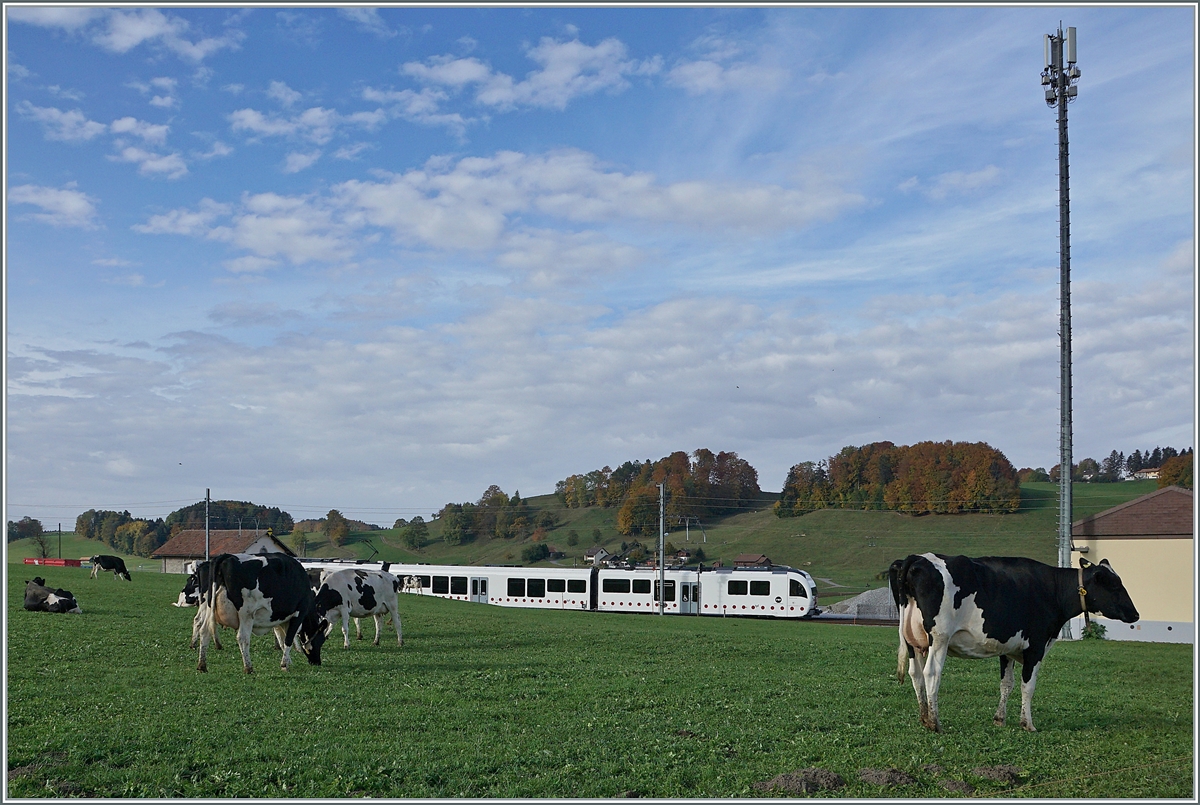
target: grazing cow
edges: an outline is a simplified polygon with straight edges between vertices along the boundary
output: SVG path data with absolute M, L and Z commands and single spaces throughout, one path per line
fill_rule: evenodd
M 207 621 L 208 609 L 207 611 L 208 595 L 211 590 L 211 561 L 204 561 L 197 564 L 193 572 L 188 578 L 174 605 L 181 608 L 197 607 L 197 612 L 193 620 L 192 636 L 189 647 L 193 649 L 197 647 L 201 632 Z M 215 647 L 219 650 L 224 649 L 214 628 L 212 636 Z
M 210 587 L 207 602 L 202 601 L 200 607 L 204 616 L 201 631 L 198 670 L 206 673 L 206 650 L 219 625 L 237 630 L 237 638 L 246 674 L 253 672 L 249 651 L 251 636 L 273 630 L 283 648 L 281 668 L 286 671 L 290 665 L 290 650 L 295 641 L 312 665 L 321 665 L 320 650 L 326 638 L 329 624 L 317 615 L 314 595 L 303 567 L 296 559 L 285 554 L 273 553 L 248 556 L 222 554 L 212 559 Z
M 415 593 L 420 594 L 422 591 L 421 581 L 419 577 L 410 575 L 405 577 L 403 584 L 403 588 L 406 593 Z
M 72 593 L 60 588 L 53 589 L 46 586 L 44 578 L 36 577 L 31 581 L 27 581 L 25 590 L 24 609 L 31 611 L 41 611 L 59 613 L 69 613 L 80 614 L 82 611 Z
M 113 572 L 115 578 L 123 578 L 128 581 L 131 581 L 131 577 L 126 567 L 124 562 L 120 557 L 109 555 L 95 555 L 90 558 L 92 565 L 91 578 L 96 578 L 99 571 L 109 572 Z
M 374 645 L 379 645 L 382 628 L 385 616 L 390 615 L 396 630 L 398 645 L 403 646 L 401 622 L 398 610 L 397 595 L 401 587 L 398 578 L 390 573 L 353 569 L 347 569 L 332 573 L 326 576 L 316 598 L 317 614 L 334 622 L 335 617 L 340 618 L 344 637 L 344 647 L 349 649 L 349 617 L 357 619 L 370 615 L 374 618 L 376 630 Z M 357 632 L 361 640 L 361 629 Z
M 1014 685 L 1014 664 L 1021 664 L 1021 728 L 1033 732 L 1031 705 L 1039 666 L 1066 622 L 1082 613 L 1096 613 L 1131 624 L 1140 617 L 1121 580 L 1105 559 L 1097 565 L 1080 558 L 1080 569 L 1056 568 L 1027 558 L 1007 557 L 972 558 L 928 553 L 908 556 L 889 578 L 900 609 L 899 633 L 909 656 L 909 672 L 919 704 L 920 720 L 930 731 L 941 732 L 936 694 L 947 654 L 967 658 L 999 657 L 1001 677 L 999 706 L 993 719 L 996 726 L 1005 724 L 1008 697 Z

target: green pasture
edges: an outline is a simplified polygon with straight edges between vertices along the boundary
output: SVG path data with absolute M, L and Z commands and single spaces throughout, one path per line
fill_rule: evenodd
M 187 647 L 193 611 L 172 607 L 183 577 L 135 571 L 132 583 L 88 579 L 83 569 L 7 566 L 8 797 L 499 797 L 745 797 L 762 796 L 753 783 L 812 766 L 841 774 L 847 786 L 823 795 L 854 798 L 959 796 L 941 787 L 944 781 L 967 781 L 986 797 L 1191 798 L 1193 790 L 1193 654 L 1191 646 L 1088 641 L 1056 644 L 1039 675 L 1033 735 L 1016 726 L 1019 702 L 1010 702 L 1009 726 L 991 725 L 998 694 L 998 663 L 949 659 L 940 697 L 944 734 L 929 734 L 918 722 L 912 687 L 895 680 L 895 629 L 814 623 L 517 610 L 414 596 L 401 597 L 406 645 L 355 643 L 348 652 L 334 636 L 317 668 L 297 656 L 291 672 L 281 672 L 269 635 L 253 640 L 254 675 L 244 675 L 232 632 L 224 632 L 225 650 L 209 654 L 209 674 L 195 671 L 197 655 Z M 23 580 L 36 574 L 77 594 L 83 615 L 30 614 L 21 608 Z M 864 768 L 903 770 L 918 780 L 912 785 L 888 788 L 859 781 Z M 1022 771 L 1022 782 L 1009 787 L 972 774 L 983 765 L 1013 765 Z

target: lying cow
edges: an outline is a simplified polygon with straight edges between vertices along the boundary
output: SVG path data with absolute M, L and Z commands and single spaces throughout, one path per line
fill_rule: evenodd
M 273 630 L 283 648 L 281 666 L 283 670 L 289 669 L 291 648 L 295 642 L 312 665 L 321 665 L 320 651 L 330 624 L 316 614 L 315 598 L 303 566 L 294 558 L 285 554 L 276 553 L 250 556 L 223 554 L 211 559 L 211 578 L 207 600 L 200 601 L 201 623 L 198 671 L 207 672 L 206 653 L 209 642 L 215 638 L 217 625 L 236 629 L 245 672 L 253 673 L 249 650 L 251 636 Z
M 344 647 L 349 649 L 349 618 L 355 617 L 359 640 L 362 632 L 358 625 L 358 619 L 368 616 L 374 617 L 376 631 L 373 645 L 379 645 L 385 616 L 391 616 L 396 631 L 398 646 L 403 646 L 401 621 L 398 610 L 397 595 L 401 587 L 399 579 L 390 573 L 353 569 L 347 569 L 331 573 L 325 577 L 316 598 L 317 614 L 333 623 L 335 618 L 340 618 L 344 637 Z
M 31 611 L 37 611 L 80 614 L 82 611 L 72 593 L 60 588 L 53 589 L 46 586 L 44 578 L 36 577 L 31 581 L 27 581 L 24 600 L 24 609 Z
M 99 571 L 109 572 L 113 572 L 115 578 L 123 578 L 128 581 L 131 581 L 131 577 L 126 567 L 124 562 L 120 557 L 109 555 L 95 555 L 90 558 L 92 565 L 92 569 L 90 577 L 94 579 Z
M 1027 558 L 946 556 L 928 553 L 908 556 L 889 578 L 900 609 L 899 633 L 909 658 L 909 673 L 918 699 L 921 724 L 940 733 L 937 696 L 946 654 L 968 658 L 999 658 L 1001 674 L 1000 699 L 993 723 L 1005 724 L 1008 697 L 1014 685 L 1014 664 L 1021 664 L 1021 728 L 1034 732 L 1031 705 L 1039 666 L 1067 621 L 1081 614 L 1096 613 L 1131 624 L 1140 617 L 1120 579 L 1105 559 L 1097 565 L 1080 558 L 1080 569 L 1056 568 Z

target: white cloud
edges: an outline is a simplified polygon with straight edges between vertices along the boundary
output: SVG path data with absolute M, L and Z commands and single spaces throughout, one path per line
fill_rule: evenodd
M 666 75 L 667 83 L 681 88 L 690 95 L 751 90 L 762 92 L 771 91 L 783 85 L 788 77 L 786 71 L 780 68 L 761 65 L 745 64 L 723 65 L 709 59 L 678 63 Z
M 46 139 L 67 142 L 84 142 L 106 132 L 108 128 L 104 124 L 90 120 L 78 109 L 65 112 L 53 107 L 38 107 L 27 101 L 22 101 L 17 104 L 17 111 L 23 116 L 34 120 L 42 125 Z
M 275 100 L 280 104 L 286 107 L 290 107 L 302 99 L 303 95 L 299 92 L 291 89 L 285 82 L 279 81 L 271 81 L 267 92 L 267 96 Z
M 192 152 L 193 156 L 198 159 L 206 160 L 226 156 L 233 153 L 234 149 L 221 141 L 215 140 L 207 152 Z
M 972 172 L 954 171 L 941 174 L 934 178 L 932 186 L 928 189 L 927 193 L 931 198 L 940 200 L 945 198 L 949 195 L 959 195 L 995 184 L 1001 172 L 999 168 L 994 165 L 989 165 L 979 170 Z
M 327 144 L 343 127 L 359 127 L 371 130 L 385 122 L 387 115 L 381 110 L 355 113 L 343 116 L 336 111 L 314 106 L 290 118 L 273 115 L 265 115 L 259 111 L 248 108 L 237 110 L 228 116 L 233 130 L 246 132 L 260 136 L 277 136 L 307 140 L 319 145 Z
M 95 200 L 71 185 L 61 189 L 26 184 L 11 188 L 7 194 L 8 203 L 34 206 L 40 208 L 41 212 L 27 213 L 24 217 L 58 227 L 70 227 L 88 229 L 97 229 Z
M 145 142 L 158 145 L 164 145 L 169 131 L 169 125 L 153 124 L 130 117 L 125 117 L 113 121 L 109 128 L 115 134 L 131 134 L 137 136 Z
M 348 230 L 336 220 L 332 212 L 307 198 L 282 196 L 274 193 L 244 195 L 239 209 L 229 224 L 216 227 L 208 232 L 208 238 L 228 243 L 267 258 L 284 257 L 295 265 L 315 261 L 333 262 L 349 258 L 354 253 Z
M 214 222 L 220 217 L 229 215 L 232 208 L 228 205 L 219 203 L 205 197 L 200 203 L 199 209 L 194 211 L 181 209 L 151 217 L 146 224 L 132 225 L 132 230 L 145 234 L 157 234 L 200 235 L 206 234 Z
M 334 152 L 332 156 L 337 159 L 346 160 L 356 160 L 365 151 L 375 148 L 371 143 L 361 142 L 352 145 L 343 147 Z
M 117 154 L 108 156 L 109 160 L 137 164 L 140 174 L 148 176 L 163 175 L 169 179 L 179 179 L 188 174 L 188 169 L 184 160 L 178 153 L 166 154 L 159 154 L 132 146 L 122 147 Z
M 384 105 L 390 115 L 428 126 L 445 126 L 458 136 L 462 136 L 467 125 L 475 120 L 464 118 L 460 113 L 444 113 L 439 111 L 441 104 L 449 98 L 446 93 L 437 89 L 427 87 L 418 92 L 408 89 L 397 91 L 368 88 L 363 91 L 363 99 Z
M 380 17 L 378 8 L 371 8 L 355 7 L 351 8 L 338 8 L 338 15 L 355 23 L 359 29 L 384 39 L 396 36 L 398 32 L 390 28 L 384 20 Z
M 279 265 L 279 261 L 261 257 L 248 255 L 242 257 L 229 260 L 223 262 L 224 267 L 230 271 L 239 274 L 244 273 L 259 274 Z
M 314 165 L 320 158 L 322 153 L 319 149 L 306 153 L 295 152 L 289 153 L 286 157 L 282 171 L 287 174 L 296 173 Z
M 459 89 L 476 84 L 476 102 L 503 110 L 526 106 L 562 109 L 574 98 L 602 91 L 619 92 L 628 87 L 627 76 L 654 74 L 662 68 L 658 59 L 639 61 L 628 58 L 626 46 L 615 38 L 606 39 L 594 46 L 584 44 L 577 39 L 564 43 L 544 36 L 536 46 L 526 49 L 527 56 L 542 67 L 519 81 L 504 73 L 495 72 L 476 58 L 435 57 L 427 63 L 408 62 L 401 67 L 403 73 L 424 83 Z
M 244 36 L 239 30 L 229 30 L 224 36 L 203 38 L 193 40 L 186 37 L 191 23 L 180 17 L 166 14 L 156 9 L 141 8 L 130 10 L 80 7 L 70 8 L 24 8 L 14 7 L 6 10 L 9 20 L 46 27 L 57 28 L 70 33 L 88 33 L 92 42 L 109 52 L 124 53 L 143 44 L 160 46 L 186 60 L 197 62 L 222 49 L 235 48 Z

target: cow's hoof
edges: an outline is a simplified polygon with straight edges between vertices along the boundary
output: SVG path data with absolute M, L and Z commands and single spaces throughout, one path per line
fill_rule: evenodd
M 247 674 L 252 674 L 253 672 L 253 668 L 248 666 L 244 668 L 244 673 Z
M 1022 722 L 1021 727 L 1026 731 L 1032 733 L 1037 731 L 1035 727 L 1030 723 Z
M 997 716 L 993 718 L 993 724 L 1000 727 L 1004 726 L 1006 719 L 1002 717 Z
M 207 666 L 202 664 L 197 666 L 198 671 L 203 673 L 207 673 Z

